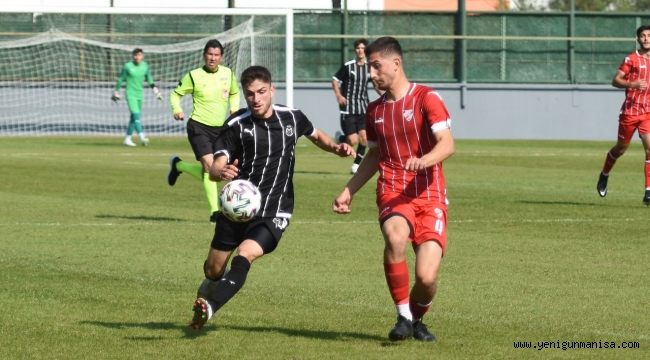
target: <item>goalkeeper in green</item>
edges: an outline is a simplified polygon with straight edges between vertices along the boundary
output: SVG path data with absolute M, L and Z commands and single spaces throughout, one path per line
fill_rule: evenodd
M 130 113 L 130 120 L 127 129 L 126 136 L 123 143 L 127 146 L 136 146 L 132 139 L 132 135 L 135 129 L 142 144 L 147 145 L 149 140 L 144 134 L 140 118 L 143 99 L 143 84 L 145 80 L 153 91 L 158 100 L 162 100 L 162 95 L 156 86 L 149 70 L 148 64 L 144 61 L 144 53 L 142 49 L 137 48 L 132 51 L 132 60 L 124 64 L 119 77 L 116 83 L 112 100 L 116 102 L 121 98 L 119 92 L 124 82 L 126 82 L 126 99 Z
M 232 70 L 224 66 L 220 65 L 224 49 L 221 43 L 213 38 L 206 43 L 203 53 L 204 66 L 192 70 L 183 77 L 176 88 L 170 94 L 170 102 L 174 119 L 181 122 L 186 118 L 181 105 L 181 98 L 186 95 L 191 94 L 193 103 L 192 113 L 186 124 L 188 139 L 196 158 L 200 164 L 183 161 L 177 156 L 173 155 L 170 160 L 170 169 L 167 180 L 169 185 L 173 186 L 180 174 L 187 173 L 202 182 L 210 209 L 210 221 L 215 222 L 217 213 L 219 209 L 217 183 L 210 180 L 208 173 L 212 165 L 214 157 L 214 144 L 224 128 L 224 124 L 227 117 L 238 110 L 240 106 L 240 94 L 235 75 Z

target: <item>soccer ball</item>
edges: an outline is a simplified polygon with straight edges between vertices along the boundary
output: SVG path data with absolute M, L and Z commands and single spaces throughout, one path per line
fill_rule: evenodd
M 226 184 L 222 189 L 219 197 L 221 212 L 225 217 L 234 222 L 245 222 L 250 220 L 257 214 L 260 209 L 261 203 L 261 195 L 257 187 L 249 180 L 234 180 Z

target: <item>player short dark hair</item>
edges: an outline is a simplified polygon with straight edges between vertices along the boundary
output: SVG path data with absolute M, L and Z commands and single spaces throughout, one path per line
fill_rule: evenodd
M 272 80 L 271 74 L 269 70 L 262 66 L 258 66 L 254 65 L 249 67 L 242 72 L 240 81 L 243 89 L 249 85 L 256 80 L 259 80 L 266 83 L 270 84 Z
M 216 39 L 211 39 L 206 43 L 204 47 L 203 54 L 206 54 L 210 48 L 219 48 L 222 55 L 223 55 L 224 51 L 223 45 Z
M 363 44 L 365 46 L 369 45 L 367 39 L 363 38 L 361 38 L 354 41 L 354 46 L 355 50 L 358 46 L 358 45 Z
M 650 25 L 641 25 L 636 31 L 636 35 L 638 39 L 640 37 L 642 32 L 648 30 L 650 30 Z
M 395 54 L 402 58 L 402 50 L 401 46 L 398 41 L 394 38 L 389 36 L 385 36 L 377 39 L 365 48 L 366 57 L 370 57 L 370 55 L 374 53 L 379 52 L 383 55 Z
M 143 50 L 140 48 L 136 48 L 132 50 L 132 54 L 133 56 L 140 53 L 143 53 Z

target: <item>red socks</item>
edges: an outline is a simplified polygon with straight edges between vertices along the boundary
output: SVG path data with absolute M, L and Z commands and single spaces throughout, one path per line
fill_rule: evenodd
M 646 154 L 645 167 L 644 165 L 645 173 L 645 188 L 646 190 L 650 189 L 650 154 Z
M 384 264 L 385 276 L 392 299 L 396 305 L 409 303 L 409 273 L 406 261 L 390 264 Z
M 603 174 L 608 175 L 611 170 L 616 162 L 617 158 L 612 155 L 611 151 L 607 153 L 605 161 L 602 172 Z

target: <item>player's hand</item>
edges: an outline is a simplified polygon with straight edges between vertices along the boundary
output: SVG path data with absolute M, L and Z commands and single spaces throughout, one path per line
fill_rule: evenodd
M 157 100 L 161 100 L 163 99 L 162 94 L 157 87 L 154 86 L 152 89 L 155 96 Z
M 646 90 L 648 87 L 647 81 L 644 79 L 640 79 L 638 82 L 638 89 L 642 90 Z
M 423 158 L 411 157 L 407 160 L 407 161 L 404 167 L 405 170 L 410 171 L 415 171 L 415 172 L 419 171 L 424 170 L 427 168 L 427 164 Z
M 343 96 L 338 96 L 337 99 L 338 104 L 341 106 L 346 106 L 347 104 L 347 99 Z
M 332 205 L 332 208 L 335 213 L 342 214 L 347 214 L 351 212 L 350 206 L 352 199 L 349 189 L 346 187 L 339 195 L 334 201 Z
M 337 145 L 335 149 L 335 153 L 341 157 L 348 157 L 348 156 L 352 157 L 356 157 L 356 153 L 353 147 L 346 143 L 342 143 Z
M 184 119 L 184 113 L 182 112 L 178 112 L 173 114 L 174 119 L 178 121 L 183 121 Z
M 114 92 L 112 96 L 111 95 L 111 100 L 114 102 L 116 102 L 120 100 L 121 98 L 120 94 L 118 93 L 120 92 Z
M 220 169 L 211 175 L 216 178 L 222 180 L 232 180 L 237 177 L 239 170 L 237 166 L 238 164 L 238 159 L 235 159 L 233 163 L 231 164 L 227 164 L 221 169 Z

